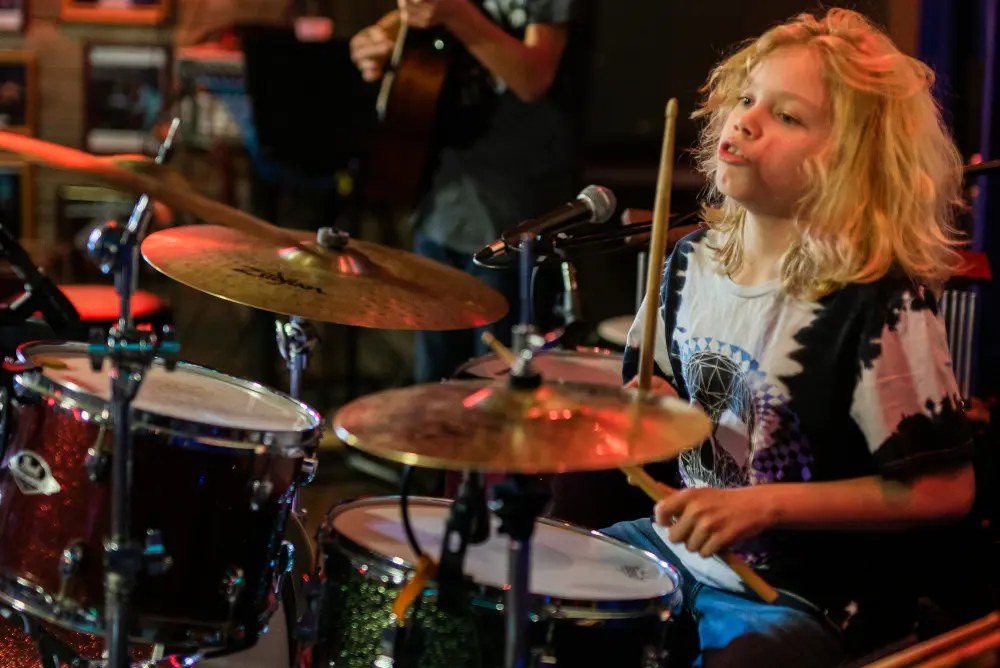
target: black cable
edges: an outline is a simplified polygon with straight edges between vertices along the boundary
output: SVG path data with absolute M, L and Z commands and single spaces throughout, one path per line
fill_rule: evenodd
M 410 490 L 412 467 L 408 465 L 403 467 L 401 482 L 401 490 L 400 505 L 403 527 L 410 547 L 419 561 L 425 556 L 417 540 L 412 528 L 409 517 L 409 509 L 408 498 Z

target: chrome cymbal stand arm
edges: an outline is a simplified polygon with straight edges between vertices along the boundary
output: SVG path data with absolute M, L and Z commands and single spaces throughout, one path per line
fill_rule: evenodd
M 147 328 L 138 330 L 132 326 L 131 301 L 137 273 L 138 249 L 152 213 L 151 199 L 144 193 L 138 200 L 127 224 L 123 227 L 112 221 L 93 233 L 88 243 L 91 256 L 102 272 L 114 274 L 120 309 L 118 322 L 108 331 L 92 330 L 88 350 L 93 370 L 100 371 L 106 358 L 110 359 L 111 397 L 110 416 L 114 430 L 114 447 L 111 459 L 111 535 L 105 541 L 105 629 L 109 668 L 130 668 L 129 636 L 131 619 L 130 598 L 137 576 L 149 558 L 163 560 L 161 555 L 149 555 L 131 538 L 132 450 L 132 423 L 131 406 L 147 370 L 157 357 L 162 357 L 168 370 L 174 368 L 179 347 L 172 339 L 172 330 L 165 328 L 161 335 Z M 180 121 L 175 118 L 154 161 L 162 165 L 168 159 Z

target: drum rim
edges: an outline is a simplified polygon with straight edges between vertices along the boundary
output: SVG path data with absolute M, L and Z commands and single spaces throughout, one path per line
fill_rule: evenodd
M 600 347 L 578 347 L 574 349 L 548 349 L 535 352 L 533 358 L 545 356 L 567 357 L 571 356 L 593 358 L 615 358 L 622 359 L 623 353 Z M 452 377 L 458 378 L 462 374 L 476 375 L 470 374 L 469 369 L 490 360 L 496 360 L 498 356 L 494 353 L 487 353 L 469 359 L 456 370 Z M 497 376 L 481 376 L 477 375 L 474 377 L 491 379 Z
M 673 590 L 656 596 L 640 599 L 579 599 L 533 593 L 532 611 L 542 619 L 585 619 L 592 620 L 637 618 L 678 612 L 682 601 L 682 575 L 675 567 L 650 552 L 592 530 L 548 517 L 538 517 L 539 522 L 600 540 L 645 558 L 663 570 L 674 586 Z M 367 578 L 372 578 L 401 587 L 414 571 L 416 567 L 402 558 L 381 554 L 334 530 L 334 523 L 338 517 L 352 510 L 372 506 L 398 505 L 401 496 L 379 496 L 344 501 L 330 509 L 320 529 L 317 540 L 319 550 L 318 563 L 324 564 L 328 545 L 347 558 Z M 504 592 L 500 587 L 476 582 L 473 587 L 473 602 L 476 606 L 503 610 Z M 408 505 L 449 506 L 453 500 L 438 497 L 408 496 Z M 432 579 L 424 592 L 436 593 L 436 584 Z
M 133 430 L 177 437 L 173 445 L 198 449 L 224 450 L 254 454 L 262 450 L 269 454 L 296 458 L 311 452 L 317 446 L 322 433 L 322 418 L 316 410 L 304 403 L 270 387 L 212 369 L 185 362 L 178 362 L 177 367 L 185 371 L 216 379 L 238 387 L 278 397 L 290 403 L 311 422 L 311 426 L 302 430 L 266 430 L 219 426 L 196 420 L 172 417 L 145 409 L 133 408 Z M 86 353 L 87 343 L 54 340 L 22 343 L 16 350 L 17 361 L 29 367 L 13 374 L 13 383 L 18 397 L 28 392 L 51 399 L 53 408 L 62 412 L 72 414 L 77 421 L 105 424 L 104 414 L 110 411 L 108 403 L 94 395 L 54 381 L 30 361 L 30 354 L 51 347 L 53 352 L 64 351 Z M 81 408 L 89 414 L 86 420 L 80 415 Z M 164 362 L 159 358 L 153 363 L 161 367 Z

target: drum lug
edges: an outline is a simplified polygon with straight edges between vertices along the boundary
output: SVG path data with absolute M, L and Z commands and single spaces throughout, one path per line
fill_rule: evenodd
M 291 541 L 283 540 L 279 550 L 277 561 L 277 572 L 282 575 L 290 574 L 294 566 L 295 554 L 295 546 Z
M 220 590 L 222 594 L 226 599 L 230 606 L 235 605 L 245 586 L 245 578 L 243 570 L 237 567 L 233 567 L 227 570 L 222 580 Z
M 275 594 L 280 594 L 286 576 L 291 573 L 294 565 L 295 555 L 295 547 L 289 540 L 283 540 L 279 548 L 277 556 L 275 560 L 275 569 L 273 579 L 273 590 Z
M 59 572 L 61 587 L 64 589 L 66 585 L 77 573 L 84 556 L 84 545 L 80 542 L 74 542 L 64 548 L 61 554 L 59 562 Z
M 108 456 L 99 449 L 99 445 L 89 448 L 85 460 L 85 466 L 90 482 L 97 482 L 102 478 L 107 467 Z
M 252 487 L 250 508 L 254 512 L 258 512 L 271 495 L 273 491 L 274 487 L 273 483 L 265 478 L 264 480 L 258 480 L 254 481 Z
M 161 531 L 150 529 L 145 533 L 147 533 L 143 557 L 147 572 L 152 575 L 159 575 L 164 573 L 172 567 L 173 562 L 172 557 L 165 552 Z
M 107 468 L 108 456 L 103 447 L 104 442 L 107 429 L 107 422 L 102 420 L 98 433 L 93 446 L 88 449 L 84 464 L 90 481 L 96 483 L 103 477 Z
M 316 477 L 318 466 L 318 458 L 314 455 L 308 456 L 303 459 L 300 471 L 300 479 L 298 483 L 298 487 L 304 487 L 310 484 Z

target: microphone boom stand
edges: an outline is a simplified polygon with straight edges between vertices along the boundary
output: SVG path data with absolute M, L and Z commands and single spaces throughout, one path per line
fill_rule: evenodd
M 146 371 L 157 357 L 162 357 L 167 370 L 172 370 L 176 364 L 177 344 L 172 341 L 172 331 L 166 326 L 161 335 L 147 328 L 140 330 L 134 328 L 130 309 L 135 277 L 137 273 L 138 248 L 152 213 L 148 194 L 139 197 L 125 228 L 113 221 L 93 233 L 87 247 L 93 259 L 103 273 L 113 273 L 120 304 L 119 320 L 107 333 L 93 329 L 88 351 L 93 369 L 99 372 L 106 357 L 111 362 L 111 415 L 114 431 L 114 447 L 112 455 L 111 504 L 111 536 L 105 540 L 105 629 L 109 668 L 130 668 L 129 629 L 131 620 L 130 599 L 137 575 L 144 567 L 147 555 L 131 536 L 132 452 L 131 430 L 132 426 L 131 405 L 139 389 Z M 166 163 L 180 121 L 175 117 L 154 161 L 158 164 Z

